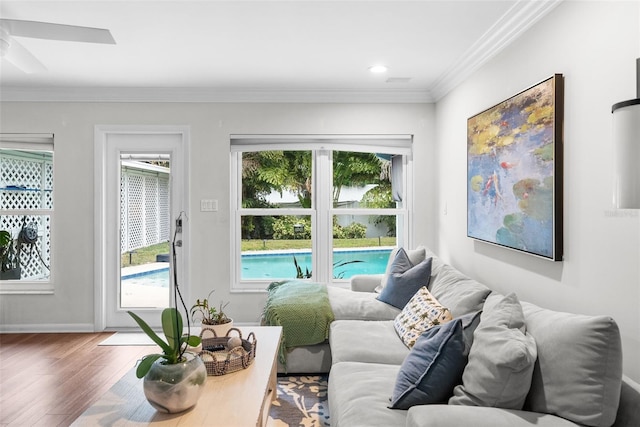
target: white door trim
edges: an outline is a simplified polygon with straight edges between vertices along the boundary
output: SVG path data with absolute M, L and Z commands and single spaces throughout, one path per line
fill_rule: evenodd
M 184 212 L 187 220 L 183 222 L 183 228 L 182 235 L 183 245 L 181 249 L 183 260 L 188 260 L 190 247 L 188 214 L 189 200 L 189 165 L 190 131 L 189 126 L 171 125 L 96 125 L 94 129 L 94 167 L 95 171 L 94 180 L 94 252 L 94 331 L 101 331 L 108 327 L 107 322 L 106 304 L 107 280 L 107 250 L 108 224 L 106 224 L 108 204 L 107 199 L 107 180 L 109 164 L 108 160 L 110 151 L 114 149 L 109 141 L 109 135 L 123 135 L 142 136 L 165 135 L 177 135 L 180 139 L 180 161 L 176 166 L 175 174 L 182 180 L 182 191 L 177 194 L 172 194 L 171 211 L 171 218 L 177 218 L 180 212 Z M 186 265 L 177 272 L 181 275 L 180 283 L 189 283 L 188 276 L 188 269 Z M 188 289 L 182 288 L 183 296 L 188 300 Z M 172 238 L 174 224 L 172 224 L 171 233 Z

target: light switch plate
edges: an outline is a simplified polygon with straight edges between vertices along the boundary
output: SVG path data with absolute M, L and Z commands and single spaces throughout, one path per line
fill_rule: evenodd
M 213 199 L 201 199 L 201 211 L 204 212 L 210 212 L 217 211 L 218 209 L 218 201 Z

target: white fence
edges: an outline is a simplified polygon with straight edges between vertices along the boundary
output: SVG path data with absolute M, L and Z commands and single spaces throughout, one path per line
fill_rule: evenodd
M 141 248 L 168 241 L 170 232 L 169 209 L 169 169 L 137 162 L 123 162 L 121 177 L 120 206 L 121 234 L 121 252 L 125 253 Z
M 21 253 L 22 280 L 40 280 L 49 278 L 49 274 L 51 234 L 51 215 L 35 214 L 25 214 L 25 211 L 36 210 L 53 210 L 53 159 L 50 152 L 42 152 L 38 154 L 33 152 L 13 150 L 0 150 L 0 207 L 6 211 L 21 211 L 19 214 L 0 215 L 0 230 L 7 230 L 16 240 L 24 224 L 36 223 L 38 234 L 36 244 L 30 247 L 26 253 Z
M 51 155 L 37 155 L 31 152 L 12 150 L 0 150 L 0 208 L 6 211 L 16 210 L 21 213 L 0 215 L 0 230 L 8 230 L 14 239 L 18 236 L 24 224 L 37 223 L 38 239 L 31 252 L 21 254 L 22 271 L 21 280 L 40 280 L 48 278 L 51 253 L 51 215 L 41 214 L 42 210 L 53 210 L 53 159 Z M 121 177 L 120 207 L 121 225 L 121 252 L 124 253 L 155 244 L 168 241 L 170 232 L 169 209 L 169 169 L 138 162 L 123 162 Z M 40 213 L 28 214 L 29 210 L 40 210 Z

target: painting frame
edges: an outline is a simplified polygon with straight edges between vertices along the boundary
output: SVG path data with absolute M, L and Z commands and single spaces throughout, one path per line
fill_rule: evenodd
M 467 119 L 467 237 L 483 242 L 514 250 L 553 261 L 561 261 L 563 256 L 563 154 L 564 78 L 562 74 L 555 74 Z

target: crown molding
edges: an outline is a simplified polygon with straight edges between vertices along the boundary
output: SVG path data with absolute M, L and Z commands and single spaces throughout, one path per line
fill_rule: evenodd
M 215 103 L 435 103 L 469 77 L 483 65 L 561 3 L 564 0 L 518 0 L 492 27 L 463 54 L 461 58 L 440 77 L 429 90 L 389 89 L 380 90 L 358 89 L 301 89 L 281 88 L 269 89 L 237 88 L 113 87 L 0 87 L 1 101 L 12 102 L 192 102 Z
M 540 0 L 536 1 L 526 0 L 519 0 L 481 37 L 463 54 L 461 58 L 436 81 L 429 91 L 435 103 L 474 73 L 478 69 L 506 47 L 562 2 L 564 0 Z
M 6 87 L 0 89 L 2 102 L 163 102 L 244 103 L 429 103 L 434 101 L 428 91 L 390 89 L 386 90 L 298 90 L 286 89 L 274 90 L 256 89 L 170 88 L 130 87 Z

